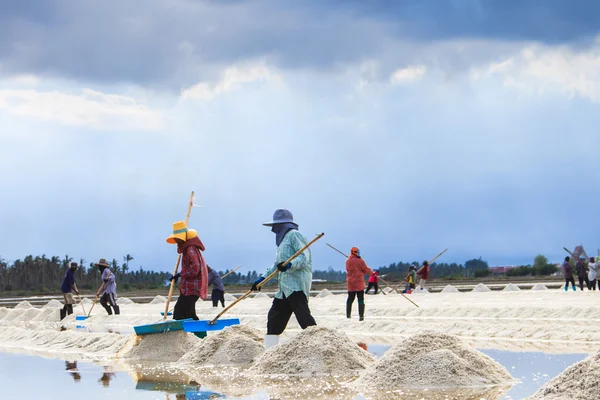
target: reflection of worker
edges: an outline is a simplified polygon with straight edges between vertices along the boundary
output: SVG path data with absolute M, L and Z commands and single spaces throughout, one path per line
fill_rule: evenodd
M 66 371 L 69 371 L 73 378 L 75 382 L 79 382 L 81 380 L 81 376 L 78 371 L 77 366 L 77 361 L 69 362 L 71 361 L 65 361 L 66 369 Z
M 102 376 L 98 381 L 100 383 L 105 387 L 109 387 L 110 383 L 110 382 L 115 376 L 115 375 L 110 369 L 110 367 L 105 366 L 104 368 L 104 372 Z

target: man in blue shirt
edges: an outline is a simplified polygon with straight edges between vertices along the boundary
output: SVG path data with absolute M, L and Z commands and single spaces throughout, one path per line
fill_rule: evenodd
M 290 263 L 283 265 L 286 261 L 298 251 L 308 244 L 308 240 L 298 231 L 298 225 L 294 223 L 292 213 L 285 209 L 279 209 L 274 212 L 273 221 L 262 224 L 271 227 L 276 236 L 277 249 L 275 262 L 252 286 L 253 291 L 259 290 L 258 285 L 269 275 L 276 270 L 279 270 L 278 279 L 279 290 L 276 294 L 268 314 L 267 331 L 265 338 L 265 347 L 267 348 L 278 343 L 279 336 L 285 329 L 290 318 L 293 313 L 302 329 L 316 324 L 308 306 L 308 301 L 312 280 L 312 261 L 310 249 L 306 249 Z
M 75 283 L 74 274 L 78 267 L 77 262 L 72 262 L 66 272 L 61 286 L 61 291 L 63 294 L 65 304 L 64 305 L 63 309 L 60 310 L 60 317 L 62 321 L 67 315 L 73 314 L 73 304 L 75 303 L 72 291 L 79 295 L 79 292 Z
M 219 300 L 224 308 L 225 307 L 224 300 L 224 286 L 221 278 L 218 272 L 207 266 L 208 274 L 208 285 L 213 285 L 211 296 L 212 304 L 213 302 L 213 307 L 217 307 Z

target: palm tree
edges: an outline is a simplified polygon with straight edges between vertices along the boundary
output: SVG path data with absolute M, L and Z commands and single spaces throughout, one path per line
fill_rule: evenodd
M 127 273 L 127 272 L 129 269 L 128 265 L 130 261 L 134 259 L 130 254 L 125 255 L 123 258 L 125 262 L 125 263 L 123 266 L 123 273 Z

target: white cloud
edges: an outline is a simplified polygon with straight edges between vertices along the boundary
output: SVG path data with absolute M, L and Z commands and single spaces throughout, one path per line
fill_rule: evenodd
M 405 84 L 411 82 L 418 81 L 425 75 L 427 68 L 424 66 L 414 66 L 405 68 L 398 69 L 391 75 L 390 79 L 390 83 L 395 84 Z
M 222 79 L 218 82 L 214 84 L 203 82 L 197 84 L 184 90 L 181 96 L 183 100 L 196 100 L 209 101 L 220 95 L 238 90 L 245 84 L 257 82 L 263 82 L 281 84 L 283 81 L 282 77 L 274 70 L 264 65 L 248 65 L 243 67 L 233 66 L 229 67 L 224 71 Z
M 14 115 L 71 126 L 80 126 L 103 130 L 129 129 L 134 130 L 158 130 L 164 128 L 164 122 L 160 113 L 138 102 L 133 98 L 115 94 L 108 94 L 84 88 L 79 95 L 65 93 L 60 91 L 14 90 L 0 90 L 0 110 L 5 110 Z
M 474 81 L 496 77 L 500 77 L 504 85 L 529 93 L 559 93 L 570 97 L 580 96 L 600 103 L 600 41 L 594 46 L 588 49 L 578 51 L 566 46 L 557 46 L 553 47 L 536 44 L 526 46 L 518 53 L 498 63 L 493 63 L 481 68 L 475 68 L 471 70 L 471 77 Z

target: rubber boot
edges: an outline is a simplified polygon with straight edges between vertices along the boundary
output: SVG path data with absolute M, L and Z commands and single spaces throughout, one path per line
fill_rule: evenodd
M 117 305 L 113 306 L 113 307 L 115 315 L 119 315 L 120 313 L 120 307 Z
M 565 285 L 564 290 L 567 291 L 568 291 L 568 285 L 569 284 Z
M 71 315 L 73 312 L 73 305 L 70 304 L 66 306 L 67 308 L 67 315 Z
M 576 286 L 573 285 L 572 287 L 573 291 L 576 291 Z
M 360 304 L 358 305 L 359 309 L 359 321 L 364 321 L 364 318 L 365 304 Z
M 60 320 L 63 320 L 66 316 L 66 306 L 61 309 L 60 310 Z
M 348 304 L 347 302 L 346 307 L 346 315 L 349 320 L 351 317 L 352 304 Z
M 265 350 L 269 349 L 269 348 L 274 346 L 278 344 L 279 340 L 279 335 L 272 335 L 266 334 L 264 340 L 264 344 Z

